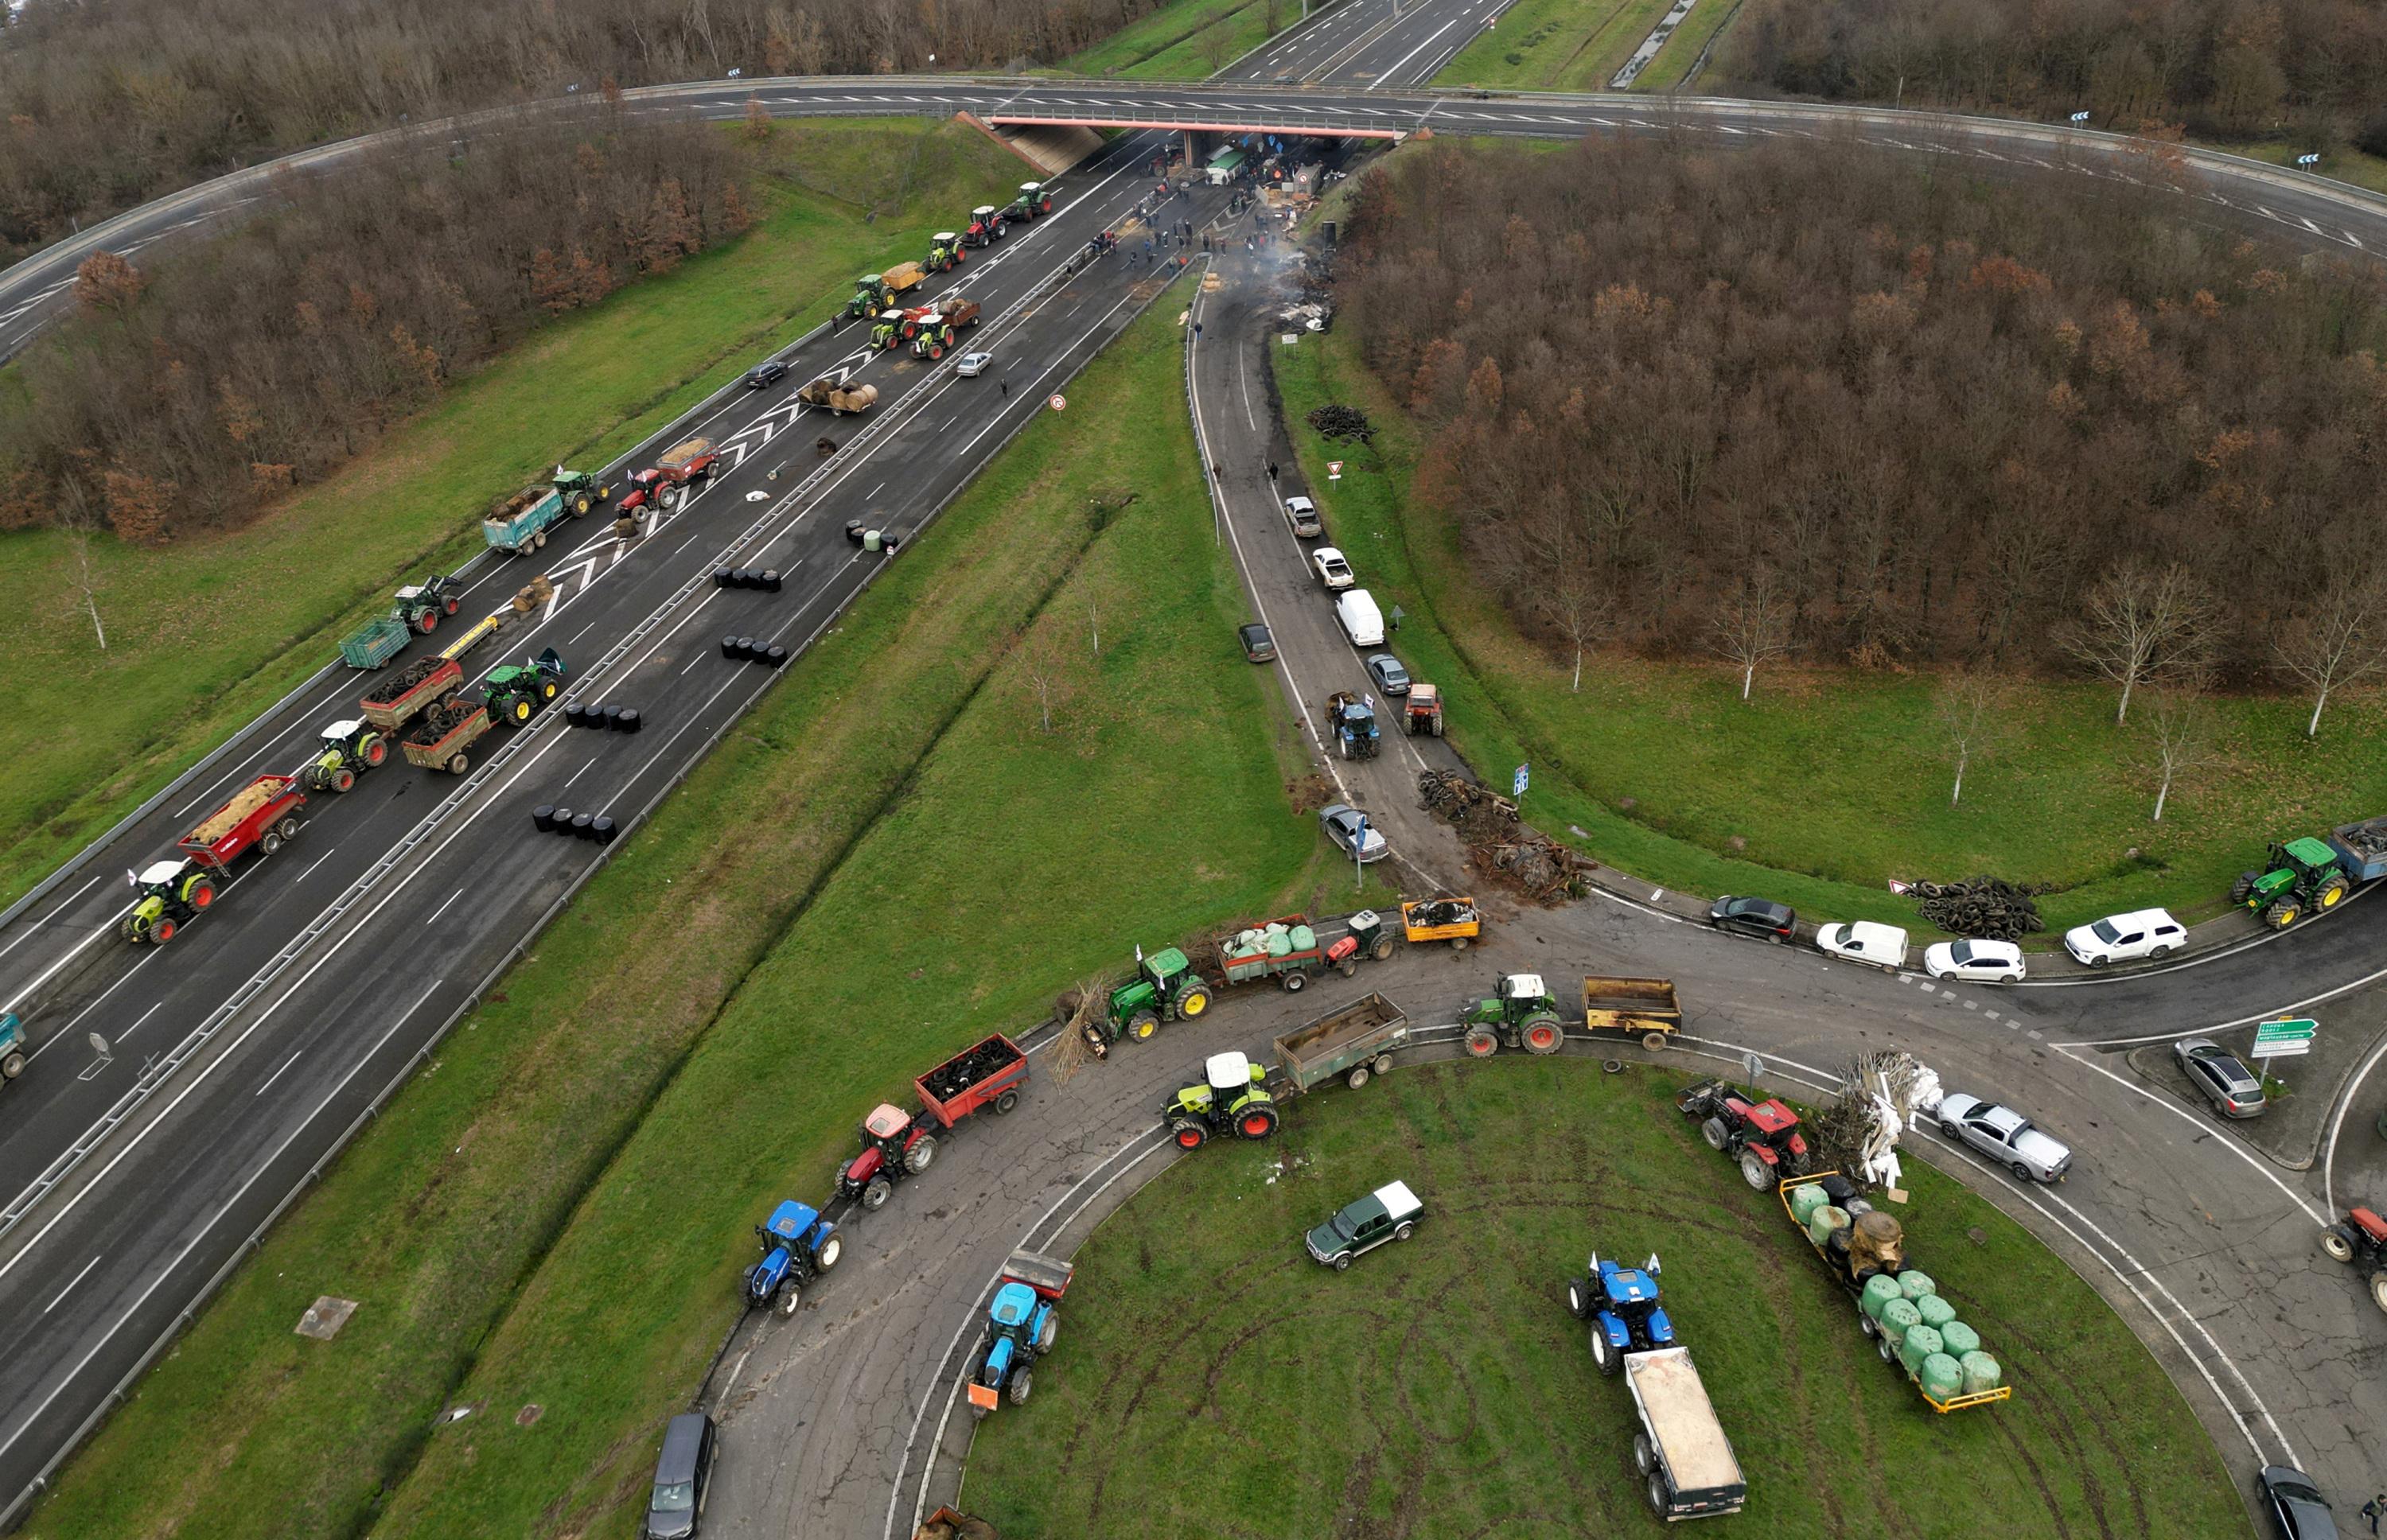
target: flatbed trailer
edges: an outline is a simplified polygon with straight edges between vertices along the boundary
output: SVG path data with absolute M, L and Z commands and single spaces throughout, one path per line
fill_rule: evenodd
M 360 701 L 360 714 L 369 722 L 393 735 L 417 714 L 458 690 L 463 682 L 463 667 L 453 659 L 420 660 L 379 688 L 379 695 L 369 693 Z
M 1392 1067 L 1391 1051 L 1407 1045 L 1409 1029 L 1405 1013 L 1381 992 L 1372 992 L 1274 1040 L 1275 1055 L 1282 1076 L 1295 1091 L 1307 1092 L 1340 1077 L 1354 1090 L 1365 1085 L 1371 1076 L 1384 1073 Z
M 1634 1437 L 1633 1457 L 1653 1512 L 1665 1521 L 1735 1513 L 1746 1504 L 1747 1486 L 1737 1461 L 1686 1348 L 1673 1346 L 1629 1354 L 1623 1360 L 1623 1375 L 1643 1430 Z
M 1583 981 L 1583 1002 L 1587 1031 L 1637 1035 L 1645 1048 L 1655 1053 L 1664 1047 L 1670 1035 L 1681 1029 L 1682 1013 L 1675 986 L 1671 979 L 1616 976 L 1587 976 Z

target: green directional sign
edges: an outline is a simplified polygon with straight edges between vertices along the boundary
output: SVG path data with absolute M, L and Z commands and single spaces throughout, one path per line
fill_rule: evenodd
M 2252 1055 L 2260 1058 L 2298 1055 L 2308 1053 L 2318 1024 L 2310 1018 L 2284 1018 L 2259 1023 L 2252 1050 Z

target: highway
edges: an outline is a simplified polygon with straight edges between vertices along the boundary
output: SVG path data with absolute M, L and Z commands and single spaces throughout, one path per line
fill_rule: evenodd
M 1154 295 L 1117 261 L 1063 272 L 1091 233 L 1124 220 L 1159 132 L 1207 127 L 1386 138 L 1418 132 L 1564 138 L 1602 132 L 1874 143 L 1987 169 L 2056 170 L 2122 184 L 2135 174 L 2108 138 L 2030 125 L 1859 109 L 1603 95 L 1479 95 L 1413 89 L 1498 7 L 1353 0 L 1202 84 L 934 78 L 704 83 L 626 94 L 640 110 L 737 117 L 751 92 L 779 115 L 975 115 L 992 123 L 1088 122 L 1138 128 L 1062 179 L 1064 207 L 929 290 L 959 286 L 987 308 L 978 338 L 1004 357 L 1010 394 L 906 360 L 862 358 L 854 333 L 791 339 L 789 379 L 754 395 L 732 383 L 609 471 L 631 469 L 694 432 L 717 439 L 733 466 L 699 499 L 623 543 L 592 520 L 537 562 L 483 560 L 469 570 L 468 617 L 545 570 L 557 600 L 471 661 L 480 670 L 552 644 L 572 664 L 571 700 L 638 705 L 648 726 L 638 737 L 566 731 L 559 710 L 489 740 L 461 780 L 391 763 L 343 797 L 310 798 L 308 827 L 168 948 L 133 950 L 107 938 L 125 868 L 144 865 L 244 777 L 294 767 L 360 682 L 335 665 L 235 738 L 196 781 L 94 851 L 0 928 L 0 997 L 35 1003 L 36 1062 L 8 1092 L 0 1156 L 30 1183 L 0 1207 L 0 1305 L 21 1322 L 18 1348 L 0 1373 L 0 1491 L 23 1500 L 358 1120 L 423 1059 L 600 859 L 597 847 L 532 831 L 529 808 L 560 802 L 633 822 L 663 798 L 773 676 L 719 653 L 725 632 L 803 646 L 892 558 L 859 553 L 841 534 L 850 518 L 911 534 Z M 1832 1069 L 1857 1047 L 1893 1040 L 2035 1109 L 2083 1148 L 2083 1174 L 2059 1193 L 2022 1193 L 1998 1173 L 1968 1173 L 2078 1265 L 2155 1348 L 2242 1475 L 2255 1458 L 2296 1458 L 2342 1495 L 2374 1479 L 2387 1400 L 2360 1372 L 2376 1312 L 2311 1243 L 2329 1177 L 2280 1170 L 2117 1069 L 2098 1041 L 2236 1020 L 2368 985 L 2379 973 L 2387 903 L 2362 902 L 2270 944 L 2086 988 L 1958 993 L 1711 937 L 1653 906 L 1603 897 L 1519 925 L 1486 957 L 1547 970 L 1673 971 L 1719 1054 L 1756 1043 L 1792 1075 Z M 832 1293 L 878 1301 L 844 1323 L 759 1321 L 722 1395 L 732 1438 L 778 1455 L 729 1467 L 722 1521 L 733 1533 L 890 1533 L 930 1492 L 950 1492 L 967 1427 L 944 1416 L 980 1281 L 1017 1235 L 1062 1245 L 1172 1155 L 1148 1154 L 1146 1093 L 1206 1045 L 1260 1046 L 1295 1008 L 1269 1000 L 1171 1033 L 1163 1053 L 1104 1066 L 1030 1117 L 971 1134 L 931 1179 L 1003 1214 L 937 1290 L 870 1289 L 880 1269 L 917 1268 L 924 1235 L 898 1223 L 916 1191 L 862 1225 Z M 1307 722 L 1330 688 L 1364 687 L 1259 469 L 1293 463 L 1269 404 L 1260 319 L 1282 297 L 1281 271 L 1234 253 L 1194 356 L 1197 429 L 1221 477 L 1219 513 L 1259 612 L 1278 632 L 1287 712 Z M 2201 183 L 2171 193 L 2183 218 L 2265 224 L 2313 248 L 2362 254 L 2387 247 L 2387 202 L 2299 173 L 2192 151 Z M 163 200 L 0 274 L 0 354 L 23 344 L 64 302 L 59 275 L 92 248 L 129 249 L 249 206 L 262 168 Z M 1392 733 L 1379 761 L 1325 768 L 1383 826 L 1421 881 L 1461 882 L 1456 844 L 1415 808 L 1414 773 L 1449 750 Z M 788 391 L 837 367 L 881 385 L 882 405 L 861 423 L 797 410 Z M 1420 972 L 1414 1012 L 1456 1002 L 1487 968 Z M 789 576 L 779 595 L 714 588 L 718 565 L 776 566 Z M 789 1427 L 827 1379 L 855 1415 Z M 335 164 L 353 145 L 293 157 L 301 168 Z M 1185 218 L 1214 219 L 1219 199 L 1205 190 Z

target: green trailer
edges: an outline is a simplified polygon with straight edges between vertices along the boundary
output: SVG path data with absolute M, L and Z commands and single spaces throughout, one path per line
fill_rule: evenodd
M 361 670 L 378 669 L 385 664 L 404 648 L 411 633 L 406 625 L 387 613 L 376 617 L 339 642 L 339 651 L 343 662 L 352 668 Z
M 1373 992 L 1273 1040 L 1283 1080 L 1292 1088 L 1305 1092 L 1338 1078 L 1356 1090 L 1392 1067 L 1391 1052 L 1408 1042 L 1408 1022 L 1404 1012 L 1381 992 Z

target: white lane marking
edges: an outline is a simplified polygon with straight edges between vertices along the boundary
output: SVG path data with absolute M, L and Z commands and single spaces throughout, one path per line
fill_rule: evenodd
M 2383 1055 L 2387 1055 L 2387 1039 L 2382 1039 L 2344 1086 L 2330 1119 L 2325 1143 L 2327 1153 L 2324 1162 L 2324 1200 L 2329 1213 L 2333 1216 L 2340 1212 L 2334 1194 L 2334 1154 L 2345 1114 L 2363 1082 Z
M 424 922 L 426 926 L 435 923 L 464 892 L 466 889 L 461 888 L 439 905 Z
M 337 846 L 333 849 L 328 850 L 307 867 L 293 883 L 302 882 L 317 869 L 337 852 Z
M 568 789 L 580 776 L 598 763 L 594 758 L 586 763 L 569 777 L 563 784 L 563 789 Z
M 52 912 L 53 917 L 61 915 L 92 889 L 110 874 L 102 872 L 95 875 L 73 893 L 57 904 Z M 0 956 L 4 956 L 38 930 L 38 924 L 28 918 L 19 936 L 4 946 L 0 946 Z
M 101 1256 L 95 1256 L 44 1307 L 43 1314 L 51 1314 L 102 1259 Z
M 2197 1130 L 2200 1135 L 2220 1133 L 2209 1124 L 2167 1099 L 2117 1075 L 2078 1051 L 2083 1045 L 2058 1043 L 2055 1052 L 2120 1085 Z M 2285 1183 L 2264 1161 L 2248 1151 L 2237 1139 L 2224 1135 L 2215 1142 L 2266 1179 L 2310 1218 L 2317 1227 L 2329 1222 L 2325 1216 L 2312 1207 L 2307 1199 Z
M 294 1065 L 298 1057 L 303 1054 L 303 1049 L 293 1053 L 290 1058 L 262 1083 L 252 1096 L 260 1098 L 270 1087 L 289 1068 Z
M 155 1004 L 122 1032 L 119 1034 L 116 1041 L 120 1043 L 126 1040 L 161 1008 L 167 1002 L 160 1000 Z

